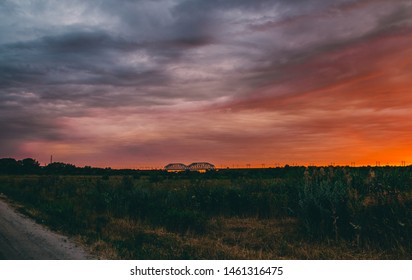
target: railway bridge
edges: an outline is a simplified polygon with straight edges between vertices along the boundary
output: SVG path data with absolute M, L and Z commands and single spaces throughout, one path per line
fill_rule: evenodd
M 186 165 L 182 163 L 171 163 L 165 166 L 164 169 L 171 172 L 176 172 L 189 170 L 192 171 L 199 171 L 214 170 L 215 168 L 216 167 L 212 164 L 207 162 L 195 162 L 188 165 Z

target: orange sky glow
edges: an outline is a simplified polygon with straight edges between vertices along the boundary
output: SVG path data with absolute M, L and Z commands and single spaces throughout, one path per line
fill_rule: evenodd
M 288 165 L 391 165 L 412 164 L 412 7 L 409 1 L 342 1 L 333 5 L 324 0 L 312 5 L 280 3 L 273 7 L 250 6 L 241 2 L 218 8 L 194 0 L 205 13 L 202 21 L 191 14 L 185 0 L 173 7 L 167 0 L 152 5 L 164 5 L 168 7 L 151 15 L 151 20 L 159 25 L 169 23 L 166 31 L 148 21 L 139 23 L 137 30 L 131 29 L 126 8 L 117 10 L 120 21 L 115 21 L 103 10 L 94 15 L 99 22 L 112 22 L 111 29 L 94 31 L 84 19 L 77 15 L 78 24 L 69 28 L 65 24 L 57 34 L 37 37 L 10 35 L 1 41 L 3 72 L 0 106 L 3 110 L 1 128 L 5 133 L 1 139 L 0 157 L 35 158 L 43 164 L 48 163 L 51 154 L 56 161 L 101 167 L 126 168 L 162 167 L 171 162 L 191 163 L 197 161 L 208 161 L 219 167 L 270 167 Z M 24 29 L 24 20 L 31 24 L 32 19 L 21 19 L 16 28 Z M 46 29 L 50 23 L 35 19 L 36 24 Z M 194 33 L 184 27 L 189 22 L 198 30 Z M 25 69 L 17 69 L 24 64 L 17 59 L 18 55 L 24 57 Z M 86 3 L 78 9 L 89 10 Z M 144 28 L 154 31 L 145 33 Z

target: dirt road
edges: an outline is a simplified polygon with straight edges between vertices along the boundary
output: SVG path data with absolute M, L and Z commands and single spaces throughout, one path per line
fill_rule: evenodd
M 66 237 L 55 233 L 36 223 L 30 219 L 17 212 L 8 204 L 4 198 L 0 196 L 0 259 L 21 260 L 26 260 L 30 259 L 39 260 L 64 260 L 87 259 L 93 258 L 85 252 L 85 250 Z

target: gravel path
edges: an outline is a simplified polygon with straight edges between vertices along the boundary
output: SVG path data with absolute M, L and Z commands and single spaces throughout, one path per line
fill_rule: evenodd
M 90 259 L 92 258 L 80 245 L 76 244 L 67 237 L 50 231 L 50 230 L 17 212 L 7 203 L 4 196 L 0 196 L 0 259 L 21 260 L 63 260 Z

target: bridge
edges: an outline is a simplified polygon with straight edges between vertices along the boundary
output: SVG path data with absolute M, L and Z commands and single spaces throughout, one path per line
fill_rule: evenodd
M 195 162 L 188 165 L 186 165 L 182 163 L 171 163 L 165 166 L 164 169 L 171 172 L 176 171 L 174 172 L 190 170 L 191 171 L 199 171 L 214 170 L 215 168 L 216 167 L 212 164 L 207 162 Z
M 169 171 L 183 171 L 188 170 L 188 166 L 184 165 L 186 164 L 180 163 L 171 163 L 167 165 L 164 168 Z
M 214 165 L 207 162 L 195 162 L 193 163 L 192 163 L 188 166 L 189 170 L 195 171 L 204 170 L 211 170 L 215 169 L 215 167 Z

